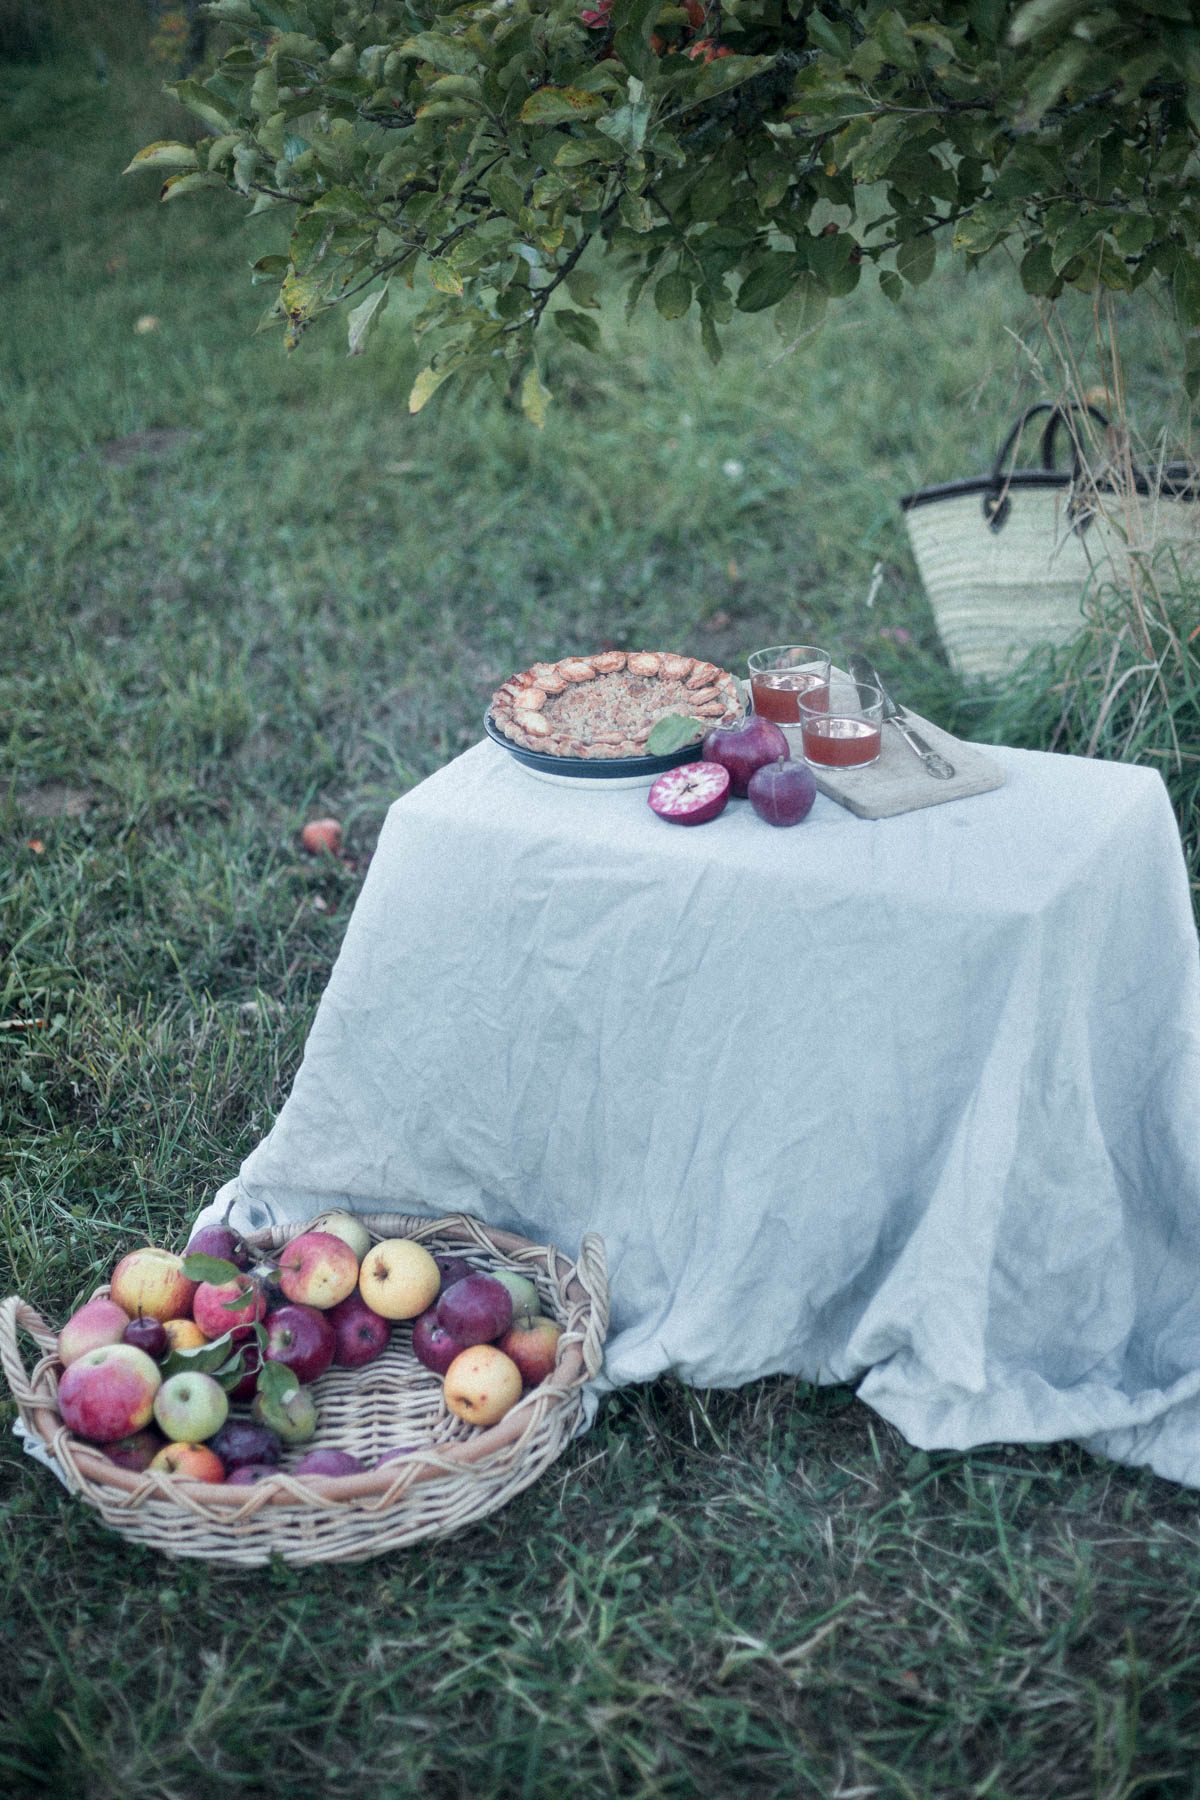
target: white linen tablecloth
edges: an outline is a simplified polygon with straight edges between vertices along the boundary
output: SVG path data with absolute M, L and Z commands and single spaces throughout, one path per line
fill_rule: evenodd
M 603 1235 L 614 1301 L 604 1381 L 619 1385 L 673 1370 L 694 1385 L 735 1385 L 779 1371 L 857 1385 L 861 1398 L 922 1448 L 1065 1439 L 1200 1487 L 1200 961 L 1177 828 L 1162 779 L 1145 768 L 999 749 L 1007 780 L 997 791 L 883 821 L 862 821 L 821 796 L 804 825 L 773 830 L 737 801 L 715 822 L 688 830 L 657 819 L 640 790 L 586 792 L 539 782 L 485 741 L 392 806 L 284 1109 L 238 1174 L 236 1219 L 249 1228 L 330 1208 L 468 1213 L 575 1254 L 585 1230 Z

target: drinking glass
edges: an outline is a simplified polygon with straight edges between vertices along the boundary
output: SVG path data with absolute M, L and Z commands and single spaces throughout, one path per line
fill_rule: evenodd
M 820 769 L 854 769 L 871 765 L 880 757 L 882 738 L 882 695 L 877 687 L 834 673 L 826 683 L 815 686 L 798 696 L 803 754 L 812 767 Z
M 818 647 L 806 645 L 785 645 L 759 650 L 748 657 L 753 712 L 759 716 L 784 726 L 800 724 L 799 698 L 806 691 L 828 682 L 831 666 L 830 652 Z

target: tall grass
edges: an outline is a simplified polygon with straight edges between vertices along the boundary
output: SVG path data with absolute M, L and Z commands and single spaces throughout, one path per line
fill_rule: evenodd
M 646 315 L 606 325 L 606 356 L 547 350 L 554 403 L 543 435 L 490 399 L 406 411 L 415 361 L 398 308 L 373 356 L 348 362 L 333 334 L 286 362 L 244 274 L 277 225 L 247 224 L 218 200 L 165 207 L 119 170 L 139 144 L 185 128 L 158 90 L 140 7 L 53 8 L 54 56 L 0 67 L 2 161 L 0 797 L 0 1244 L 6 1283 L 57 1320 L 137 1241 L 181 1241 L 195 1212 L 261 1137 L 285 1095 L 389 800 L 479 737 L 486 696 L 510 669 L 603 640 L 676 643 L 726 662 L 792 635 L 870 651 L 913 705 L 976 736 L 1154 760 L 1171 784 L 1195 860 L 1196 593 L 1184 579 L 1137 631 L 1122 594 L 1095 592 L 1082 638 L 1001 692 L 963 689 L 946 665 L 904 541 L 898 494 L 987 466 L 1010 416 L 1059 381 L 1045 330 L 1005 274 L 942 277 L 898 311 L 862 291 L 798 354 L 752 319 L 713 372 L 691 333 Z M 711 1794 L 1182 1800 L 1196 1792 L 1198 1525 L 1196 1495 L 1064 1445 L 918 1454 L 844 1390 L 779 1377 L 735 1392 L 694 1392 L 668 1380 L 620 1393 L 537 1487 L 461 1537 L 361 1566 L 243 1573 L 165 1560 L 112 1537 L 0 1434 L 0 1771 L 12 1795 L 173 1797 L 208 1791 L 443 1800 Z M 1130 424 L 1150 440 L 1170 421 L 1176 388 L 1156 322 L 1137 302 L 1120 319 Z M 347 821 L 348 863 L 316 865 L 297 852 L 296 826 L 326 809 Z M 1070 320 L 1085 388 L 1108 380 L 1084 306 Z

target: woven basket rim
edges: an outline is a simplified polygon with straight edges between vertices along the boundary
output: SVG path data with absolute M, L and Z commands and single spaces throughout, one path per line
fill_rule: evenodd
M 289 1529 L 333 1510 L 344 1525 L 359 1520 L 367 1555 L 388 1549 L 387 1521 L 404 1522 L 412 1504 L 428 1503 L 439 1482 L 459 1526 L 472 1523 L 499 1504 L 488 1491 L 498 1474 L 520 1484 L 522 1459 L 556 1457 L 574 1432 L 582 1407 L 582 1387 L 599 1373 L 608 1319 L 608 1289 L 603 1244 L 598 1234 L 586 1234 L 575 1264 L 557 1250 L 459 1213 L 428 1218 L 390 1212 L 358 1215 L 377 1241 L 391 1235 L 438 1241 L 437 1247 L 517 1260 L 547 1278 L 567 1315 L 556 1366 L 541 1384 L 528 1390 L 498 1422 L 456 1442 L 420 1447 L 381 1467 L 346 1477 L 293 1476 L 284 1471 L 247 1487 L 120 1469 L 97 1447 L 69 1435 L 57 1411 L 57 1334 L 31 1305 L 14 1295 L 0 1302 L 0 1361 L 26 1430 L 55 1457 L 72 1491 L 101 1511 L 105 1521 L 120 1531 L 119 1515 L 127 1509 L 131 1520 L 143 1503 L 167 1502 L 162 1532 L 141 1537 L 170 1553 L 207 1554 L 220 1561 L 225 1537 L 234 1548 L 247 1521 L 270 1528 L 271 1548 L 286 1553 Z M 215 1540 L 209 1552 L 179 1551 L 171 1542 L 171 1515 L 207 1521 Z M 276 1249 L 314 1223 L 301 1221 L 246 1235 L 251 1249 Z M 43 1353 L 30 1374 L 18 1344 L 18 1329 L 33 1339 Z M 425 1535 L 443 1534 L 436 1518 Z

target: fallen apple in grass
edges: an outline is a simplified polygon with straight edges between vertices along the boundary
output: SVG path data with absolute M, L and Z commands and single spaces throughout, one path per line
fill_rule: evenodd
M 464 1349 L 449 1367 L 444 1378 L 443 1389 L 446 1403 L 451 1413 L 471 1424 L 485 1426 L 498 1422 L 521 1396 L 523 1384 L 520 1370 L 512 1359 L 492 1344 L 483 1343 Z
M 130 1323 L 130 1315 L 107 1296 L 95 1295 L 69 1317 L 58 1336 L 57 1353 L 65 1368 L 90 1351 L 122 1341 L 124 1333 Z
M 126 1312 L 129 1319 L 145 1314 L 161 1320 L 186 1317 L 191 1310 L 197 1285 L 184 1274 L 182 1256 L 158 1247 L 146 1247 L 129 1253 L 117 1263 L 110 1280 L 110 1298 Z
M 329 1321 L 335 1336 L 333 1366 L 344 1368 L 359 1368 L 375 1360 L 389 1346 L 390 1322 L 372 1309 L 357 1290 L 323 1315 Z
M 434 1302 L 441 1288 L 441 1274 L 431 1253 L 413 1239 L 397 1238 L 375 1243 L 367 1254 L 358 1273 L 359 1290 L 368 1305 L 383 1317 L 394 1320 L 416 1318 Z
M 211 1376 L 200 1371 L 172 1375 L 162 1383 L 154 1399 L 154 1416 L 163 1433 L 172 1441 L 193 1443 L 209 1439 L 225 1422 L 230 1408 L 225 1389 Z
M 687 825 L 696 825 L 712 820 L 724 810 L 730 794 L 731 783 L 728 771 L 716 762 L 709 760 L 690 763 L 667 771 L 656 779 L 649 791 L 648 804 L 657 815 L 671 822 Z
M 324 818 L 307 822 L 302 829 L 300 835 L 303 848 L 311 854 L 328 853 L 335 856 L 340 852 L 343 841 L 343 829 L 338 819 Z
M 780 758 L 757 769 L 749 782 L 748 796 L 755 813 L 766 822 L 774 826 L 792 826 L 803 821 L 812 809 L 817 792 L 814 778 L 806 763 Z
M 68 1366 L 58 1384 L 58 1410 L 68 1430 L 90 1441 L 103 1444 L 127 1437 L 148 1425 L 154 1415 L 154 1401 L 162 1382 L 158 1366 L 138 1347 L 115 1342 L 86 1352 Z
M 757 715 L 749 715 L 732 724 L 717 726 L 707 732 L 702 742 L 701 751 L 703 757 L 724 767 L 729 772 L 731 793 L 738 798 L 747 798 L 749 783 L 757 769 L 780 758 L 789 759 L 791 754 L 789 741 L 778 725 Z
M 332 1307 L 352 1293 L 359 1281 L 359 1259 L 353 1248 L 341 1238 L 330 1232 L 307 1230 L 286 1244 L 277 1257 L 277 1276 L 280 1288 L 289 1301 L 323 1310 Z

